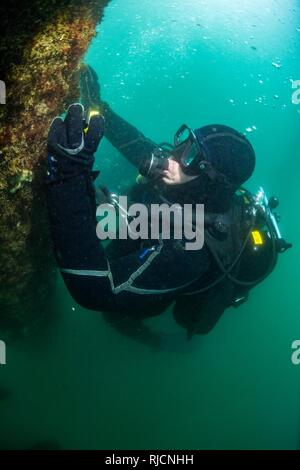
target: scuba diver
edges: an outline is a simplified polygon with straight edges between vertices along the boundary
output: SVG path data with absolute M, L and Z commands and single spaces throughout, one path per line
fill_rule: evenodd
M 162 338 L 145 325 L 143 319 L 160 314 L 171 306 L 175 322 L 186 330 L 188 339 L 197 334 L 209 333 L 227 307 L 240 305 L 247 299 L 249 291 L 268 276 L 276 265 L 278 254 L 291 247 L 281 236 L 278 226 L 278 217 L 274 210 L 279 203 L 275 197 L 268 200 L 262 188 L 255 196 L 242 186 L 251 176 L 255 167 L 255 152 L 247 138 L 236 130 L 224 125 L 214 124 L 195 129 L 182 125 L 175 135 L 174 145 L 166 144 L 157 145 L 119 116 L 102 99 L 97 75 L 90 66 L 83 65 L 80 74 L 81 102 L 70 106 L 64 120 L 59 117 L 52 122 L 48 139 L 47 196 L 51 229 L 56 259 L 67 288 L 76 302 L 85 308 L 104 312 L 105 319 L 123 333 L 152 346 L 161 344 Z M 178 205 L 182 207 L 186 204 L 203 204 L 205 208 L 204 244 L 202 248 L 190 251 L 185 249 L 185 239 L 162 239 L 160 235 L 155 238 L 131 240 L 113 239 L 107 247 L 102 244 L 96 234 L 96 191 L 94 182 L 99 173 L 93 171 L 94 155 L 103 135 L 127 160 L 138 168 L 140 175 L 128 194 L 131 203 Z M 105 201 L 124 214 L 124 209 L 118 203 L 118 199 L 103 186 L 98 192 Z

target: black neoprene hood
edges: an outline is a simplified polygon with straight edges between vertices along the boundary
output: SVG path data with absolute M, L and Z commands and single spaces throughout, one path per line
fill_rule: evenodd
M 249 140 L 242 134 L 230 127 L 217 124 L 213 124 L 194 130 L 197 139 L 204 152 L 204 159 L 210 162 L 216 170 L 225 175 L 231 181 L 234 186 L 238 187 L 250 178 L 255 168 L 255 152 Z

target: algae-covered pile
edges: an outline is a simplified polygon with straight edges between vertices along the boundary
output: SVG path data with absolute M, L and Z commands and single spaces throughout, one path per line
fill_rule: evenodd
M 47 133 L 51 120 L 65 108 L 72 101 L 78 99 L 78 80 L 77 74 L 80 61 L 95 33 L 96 24 L 100 21 L 107 0 L 35 0 L 18 2 L 12 1 L 1 1 L 0 12 L 2 26 L 0 44 L 0 79 L 6 83 L 6 104 L 0 106 L 0 247 L 0 332 L 8 336 L 32 327 L 40 319 L 45 316 L 55 278 L 55 269 L 51 253 L 44 199 L 43 180 Z

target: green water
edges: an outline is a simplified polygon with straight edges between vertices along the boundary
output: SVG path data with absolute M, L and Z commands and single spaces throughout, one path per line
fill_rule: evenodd
M 300 194 L 299 131 L 300 107 L 292 104 L 291 79 L 300 79 L 300 2 L 296 0 L 187 0 L 183 2 L 168 0 L 112 0 L 85 59 L 100 74 L 103 96 L 117 112 L 155 141 L 172 140 L 174 132 L 184 122 L 194 127 L 216 122 L 229 125 L 247 133 L 257 152 L 257 171 L 247 186 L 255 191 L 262 184 L 269 193 L 280 197 L 281 227 L 288 240 L 294 242 L 294 249 L 281 256 L 275 272 L 251 293 L 249 301 L 237 310 L 229 309 L 208 337 L 196 337 L 190 345 L 184 345 L 183 336 L 168 314 L 147 322 L 155 328 L 171 335 L 172 341 L 179 343 L 169 351 L 155 352 L 118 334 L 106 324 L 99 313 L 85 310 L 75 305 L 59 278 L 54 295 L 53 320 L 48 329 L 39 339 L 28 338 L 7 349 L 7 366 L 0 366 L 1 383 L 13 391 L 12 397 L 0 403 L 1 448 L 27 448 L 42 440 L 58 440 L 62 448 L 83 449 L 167 449 L 294 449 L 300 447 L 300 368 L 291 363 L 291 343 L 300 337 L 300 309 L 298 300 L 300 281 L 299 263 L 300 259 L 298 205 Z M 107 142 L 103 142 L 97 154 L 97 166 L 102 170 L 101 181 L 119 191 L 134 180 L 136 172 Z

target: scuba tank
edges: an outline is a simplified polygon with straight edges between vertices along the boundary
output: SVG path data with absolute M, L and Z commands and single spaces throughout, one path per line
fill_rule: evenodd
M 269 276 L 275 267 L 279 254 L 292 247 L 281 235 L 278 225 L 279 216 L 274 211 L 278 205 L 278 200 L 272 196 L 269 200 L 261 187 L 255 196 L 242 187 L 234 197 L 232 208 L 226 213 L 205 213 L 205 243 L 210 251 L 215 262 L 211 275 L 201 278 L 201 288 L 195 284 L 187 291 L 179 295 L 173 308 L 173 317 L 178 324 L 187 330 L 187 340 L 196 334 L 206 334 L 215 326 L 225 309 L 232 306 L 237 307 L 247 301 L 250 290 Z
M 238 279 L 232 279 L 235 284 L 234 296 L 232 306 L 237 307 L 247 300 L 250 288 L 254 287 L 268 277 L 274 269 L 277 263 L 279 254 L 283 253 L 292 247 L 292 244 L 287 242 L 282 236 L 278 224 L 280 217 L 275 211 L 279 204 L 279 200 L 275 197 L 268 199 L 263 188 L 261 187 L 254 197 L 250 192 L 243 188 L 240 189 L 240 195 L 243 199 L 245 207 L 246 216 L 250 217 L 253 221 L 249 230 L 246 243 L 241 258 L 239 268 Z
M 247 300 L 249 291 L 271 274 L 277 263 L 278 255 L 292 247 L 291 243 L 286 242 L 282 236 L 278 226 L 279 216 L 274 210 L 278 207 L 279 201 L 275 196 L 268 199 L 265 192 L 261 187 L 255 196 L 245 188 L 240 188 L 236 195 L 237 207 L 240 206 L 239 223 L 231 222 L 236 220 L 233 214 L 213 214 L 207 213 L 205 217 L 206 226 L 205 241 L 220 271 L 219 277 L 201 289 L 183 294 L 190 295 L 204 293 L 226 280 L 231 280 L 234 286 L 233 295 L 231 306 L 237 307 Z M 237 247 L 233 261 L 227 262 L 228 258 L 232 257 L 232 244 Z M 230 235 L 234 225 L 235 239 Z

